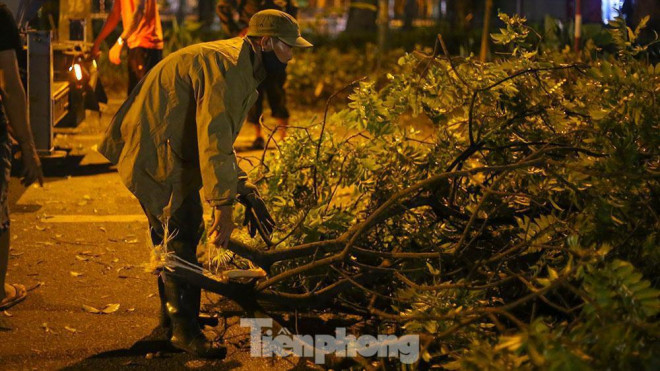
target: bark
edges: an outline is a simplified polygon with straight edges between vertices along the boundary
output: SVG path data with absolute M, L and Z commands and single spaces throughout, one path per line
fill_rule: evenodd
M 480 55 L 480 60 L 482 63 L 486 61 L 489 52 L 489 48 L 490 34 L 489 32 L 492 12 L 493 2 L 492 0 L 486 0 L 485 5 L 484 19 L 483 26 L 481 42 Z
M 185 19 L 186 11 L 186 7 L 187 3 L 186 0 L 179 0 L 178 5 L 178 9 L 176 15 L 176 19 L 179 25 L 183 25 L 183 23 Z
M 405 4 L 403 9 L 404 21 L 402 29 L 409 30 L 413 28 L 413 21 L 415 16 L 417 12 L 417 7 L 416 0 L 405 0 Z
M 348 18 L 345 32 L 355 34 L 376 32 L 377 28 L 376 23 L 377 16 L 378 0 L 351 0 L 348 9 Z
M 209 27 L 213 22 L 215 15 L 215 0 L 198 0 L 198 19 L 205 27 Z
M 379 0 L 378 27 L 378 49 L 379 51 L 378 66 L 376 66 L 380 69 L 387 50 L 387 37 L 389 26 L 388 0 Z

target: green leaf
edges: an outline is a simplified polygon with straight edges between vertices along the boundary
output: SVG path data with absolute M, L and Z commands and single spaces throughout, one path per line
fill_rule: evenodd
M 634 31 L 635 37 L 639 36 L 640 32 L 645 28 L 651 16 L 647 15 L 640 20 L 637 26 Z
M 523 344 L 523 338 L 519 334 L 514 336 L 501 336 L 499 343 L 495 348 L 495 350 L 501 350 L 506 349 L 510 351 L 517 351 Z
M 430 273 L 435 276 L 440 275 L 441 271 L 435 268 L 428 262 L 426 262 L 427 268 L 428 268 Z
M 628 38 L 629 42 L 634 42 L 636 40 L 636 36 L 632 29 L 628 27 L 626 27 L 628 35 Z
M 596 106 L 597 107 L 595 107 L 589 111 L 589 115 L 594 119 L 596 120 L 600 120 L 606 117 L 610 112 L 610 111 L 604 109 Z

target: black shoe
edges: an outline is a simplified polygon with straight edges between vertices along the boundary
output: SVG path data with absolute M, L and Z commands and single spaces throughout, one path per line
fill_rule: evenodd
M 198 357 L 207 358 L 224 358 L 227 352 L 226 348 L 206 339 L 200 328 L 199 319 L 200 295 L 200 288 L 188 284 L 176 278 L 166 275 L 163 284 L 163 292 L 166 299 L 166 312 L 171 324 L 171 333 L 170 342 L 175 348 L 183 350 Z
M 207 339 L 200 331 L 193 339 L 182 339 L 173 336 L 171 339 L 171 344 L 176 348 L 201 358 L 222 359 L 226 357 L 227 351 L 226 347 L 217 344 Z
M 161 276 L 158 276 L 157 280 L 158 285 L 158 289 L 160 301 L 159 322 L 159 326 L 166 329 L 171 329 L 171 320 L 170 319 L 167 312 L 167 308 L 166 304 L 167 300 L 165 294 L 164 284 Z M 171 330 L 169 332 L 168 337 L 171 337 Z
M 261 150 L 265 148 L 265 141 L 263 137 L 257 137 L 254 141 L 250 147 L 250 149 L 255 150 Z
M 159 275 L 158 280 L 158 288 L 160 300 L 159 323 L 160 327 L 168 330 L 168 338 L 172 336 L 172 327 L 171 320 L 168 314 L 167 309 L 165 291 L 162 278 Z M 196 311 L 197 319 L 200 328 L 202 329 L 206 326 L 214 327 L 218 326 L 219 322 L 218 318 L 207 316 L 202 317 L 197 309 Z M 199 288 L 195 288 L 193 292 L 193 300 L 197 302 L 199 301 L 198 296 L 201 300 L 201 291 Z
M 161 311 L 159 320 L 159 324 L 163 329 L 167 330 L 167 334 L 168 338 L 172 336 L 172 328 L 171 321 L 169 317 L 166 312 Z M 218 326 L 219 322 L 218 318 L 212 317 L 204 317 L 200 316 L 196 319 L 201 330 L 206 326 L 213 327 Z

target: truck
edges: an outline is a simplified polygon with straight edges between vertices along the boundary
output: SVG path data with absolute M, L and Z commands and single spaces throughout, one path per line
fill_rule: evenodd
M 59 158 L 67 156 L 70 149 L 56 147 L 54 139 L 57 128 L 78 126 L 85 118 L 87 109 L 99 111 L 99 103 L 107 103 L 107 98 L 99 79 L 96 61 L 90 58 L 91 42 L 91 0 L 60 1 L 56 0 L 21 0 L 13 2 L 8 0 L 7 4 L 14 13 L 24 44 L 24 55 L 19 55 L 19 65 L 27 92 L 28 115 L 38 153 L 41 158 Z

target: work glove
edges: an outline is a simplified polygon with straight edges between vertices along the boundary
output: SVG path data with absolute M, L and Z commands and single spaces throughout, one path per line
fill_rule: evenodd
M 260 196 L 255 185 L 247 182 L 243 185 L 244 191 L 237 199 L 245 206 L 245 215 L 243 225 L 246 226 L 251 237 L 255 237 L 257 231 L 268 245 L 273 244 L 270 240 L 273 230 L 276 225 L 263 200 Z

